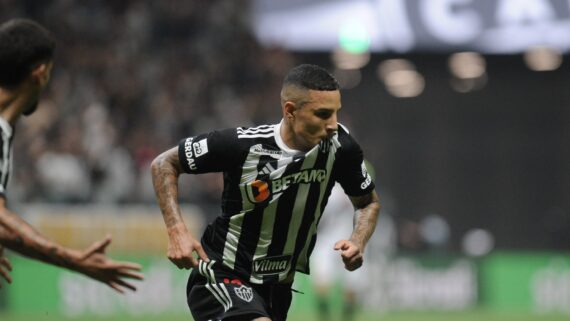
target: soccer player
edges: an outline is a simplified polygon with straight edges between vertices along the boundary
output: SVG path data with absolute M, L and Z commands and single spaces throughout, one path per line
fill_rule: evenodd
M 292 298 L 291 286 L 296 271 L 309 274 L 309 259 L 316 240 L 317 225 L 335 182 L 339 182 L 355 206 L 354 229 L 346 239 L 337 241 L 334 248 L 339 251 L 346 270 L 357 270 L 363 263 L 364 249 L 375 228 L 380 204 L 373 183 L 364 166 L 362 150 L 346 128 L 337 123 L 337 114 L 341 106 L 339 86 L 335 78 L 326 70 L 318 66 L 304 64 L 291 69 L 284 80 L 281 93 L 281 103 L 283 118 L 279 123 L 248 128 L 241 127 L 214 131 L 182 139 L 178 146 L 164 152 L 155 159 L 151 166 L 154 187 L 165 222 L 169 239 L 167 256 L 179 268 L 193 268 L 188 281 L 187 294 L 188 304 L 195 320 L 285 320 Z M 222 213 L 206 229 L 200 242 L 191 234 L 182 219 L 178 202 L 178 178 L 181 173 L 197 173 L 224 172 L 224 190 L 222 196 Z
M 14 128 L 21 115 L 29 115 L 34 112 L 38 105 L 39 96 L 48 83 L 53 64 L 53 58 L 55 43 L 53 36 L 42 26 L 32 21 L 24 19 L 14 19 L 0 25 L 0 198 L 0 274 L 6 281 L 12 282 L 8 273 L 11 269 L 10 263 L 2 254 L 2 246 L 34 259 L 78 272 L 107 285 L 122 294 L 125 289 L 133 290 L 137 289 L 125 279 L 143 279 L 139 264 L 113 261 L 104 254 L 105 250 L 112 240 L 109 236 L 82 251 L 66 248 L 46 238 L 15 214 L 8 209 L 5 194 L 11 167 Z

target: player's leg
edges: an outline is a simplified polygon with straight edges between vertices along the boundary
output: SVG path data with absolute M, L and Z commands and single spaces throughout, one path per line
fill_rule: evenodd
M 337 254 L 332 248 L 336 238 L 325 231 L 319 237 L 311 259 L 311 275 L 316 295 L 317 312 L 320 320 L 323 321 L 327 321 L 331 319 L 331 314 L 330 297 L 331 289 L 334 285 L 336 270 L 342 269 L 342 262 Z
M 351 272 L 347 271 L 343 271 L 341 281 L 342 279 L 343 296 L 342 319 L 344 321 L 350 321 L 355 319 L 356 311 L 357 313 L 359 294 L 366 288 L 368 279 L 367 275 L 368 271 L 367 267 L 364 266 L 359 269 Z

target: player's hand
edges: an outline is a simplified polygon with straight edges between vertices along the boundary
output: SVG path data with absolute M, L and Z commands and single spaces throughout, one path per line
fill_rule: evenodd
M 12 266 L 10 262 L 3 254 L 4 249 L 0 244 L 0 277 L 1 277 L 7 281 L 8 283 L 12 283 L 12 279 L 11 278 L 9 272 L 12 271 Z M 2 283 L 0 278 L 0 288 L 2 287 Z
M 136 292 L 136 287 L 124 279 L 143 280 L 143 275 L 137 271 L 142 270 L 139 264 L 128 262 L 120 262 L 114 261 L 105 254 L 106 247 L 111 243 L 111 237 L 108 236 L 104 239 L 94 243 L 84 251 L 79 253 L 74 260 L 76 266 L 75 270 L 91 278 L 106 284 L 123 295 L 125 288 Z
M 340 251 L 341 257 L 345 266 L 348 271 L 353 271 L 361 267 L 363 263 L 363 253 L 360 247 L 351 241 L 349 240 L 341 240 L 336 242 L 334 248 L 335 250 Z
M 170 261 L 176 265 L 179 269 L 188 269 L 198 267 L 198 258 L 206 262 L 210 261 L 200 242 L 193 237 L 186 229 L 185 227 L 180 227 L 176 229 L 169 230 L 169 242 L 167 251 L 167 255 Z M 196 253 L 199 258 L 195 257 L 194 253 Z

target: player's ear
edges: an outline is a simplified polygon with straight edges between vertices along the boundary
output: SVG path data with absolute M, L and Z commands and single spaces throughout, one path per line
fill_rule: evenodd
M 295 117 L 295 112 L 297 108 L 295 102 L 291 101 L 285 101 L 284 105 L 283 106 L 284 117 L 288 120 L 293 120 Z
M 53 62 L 49 61 L 50 62 L 45 62 L 41 63 L 35 67 L 32 71 L 31 75 L 35 82 L 42 88 L 46 86 L 49 81 L 53 64 Z

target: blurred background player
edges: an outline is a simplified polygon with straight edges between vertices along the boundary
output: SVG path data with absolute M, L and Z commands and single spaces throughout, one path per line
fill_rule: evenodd
M 48 84 L 53 64 L 55 41 L 50 32 L 35 22 L 24 19 L 14 19 L 0 25 L 0 129 L 1 133 L 0 148 L 0 244 L 25 256 L 74 271 L 106 284 L 122 294 L 125 289 L 135 290 L 136 288 L 124 279 L 142 279 L 142 274 L 138 273 L 140 265 L 128 262 L 114 262 L 103 253 L 112 240 L 109 236 L 100 241 L 93 243 L 88 249 L 81 251 L 66 248 L 46 238 L 24 221 L 16 214 L 8 210 L 5 193 L 11 169 L 12 147 L 15 126 L 21 115 L 29 115 L 37 109 L 40 94 Z M 0 247 L 0 274 L 6 281 L 12 282 L 8 273 L 11 269 L 11 265 L 3 255 Z
M 338 240 L 347 236 L 352 232 L 352 218 L 354 209 L 352 204 L 339 184 L 335 184 L 319 225 L 318 232 L 318 237 L 311 263 L 311 267 L 317 298 L 319 320 L 330 320 L 332 307 L 331 294 L 338 281 L 343 292 L 342 297 L 342 321 L 354 320 L 357 296 L 357 289 L 367 282 L 365 275 L 366 263 L 358 270 L 350 272 L 344 269 L 342 262 L 338 257 L 338 252 L 334 250 L 334 245 Z
M 386 206 L 394 207 L 388 196 L 387 204 L 383 205 L 382 215 L 378 217 L 377 231 L 371 238 L 365 254 L 366 260 L 361 268 L 355 271 L 347 271 L 338 259 L 339 254 L 334 248 L 336 242 L 352 232 L 354 207 L 339 184 L 334 185 L 326 207 L 319 223 L 317 240 L 311 261 L 311 273 L 317 301 L 317 309 L 319 320 L 331 320 L 331 316 L 340 311 L 335 308 L 340 308 L 341 316 L 340 320 L 346 321 L 355 320 L 358 309 L 372 300 L 376 308 L 382 299 L 377 297 L 373 299 L 363 297 L 363 293 L 375 294 L 382 293 L 383 289 L 376 291 L 371 291 L 371 282 L 377 287 L 386 282 L 372 271 L 385 271 L 388 257 L 393 254 L 395 245 L 395 231 L 393 222 L 390 214 L 386 212 Z M 366 171 L 375 181 L 375 172 L 373 166 L 365 160 Z M 338 299 L 334 292 L 337 288 L 341 290 L 340 299 L 342 303 L 341 307 L 335 306 L 335 299 Z

